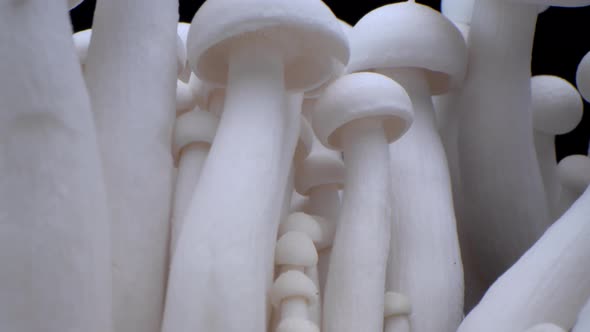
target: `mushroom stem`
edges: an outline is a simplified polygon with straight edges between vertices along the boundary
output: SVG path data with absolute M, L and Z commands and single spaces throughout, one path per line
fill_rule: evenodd
M 387 289 L 406 294 L 413 305 L 412 326 L 413 331 L 455 331 L 462 318 L 463 298 L 463 271 L 457 233 L 450 178 L 445 153 L 436 126 L 430 90 L 424 71 L 419 69 L 396 69 L 382 71 L 403 86 L 410 97 L 414 108 L 414 122 L 407 134 L 389 148 L 391 160 L 391 175 L 393 192 L 391 205 L 395 213 L 391 232 L 392 238 L 388 267 Z M 433 297 L 439 300 L 437 307 L 432 305 Z M 437 272 L 437 278 L 433 281 L 431 274 Z
M 342 135 L 346 172 L 345 188 L 342 209 L 334 241 L 325 293 L 323 326 L 326 332 L 337 332 L 379 331 L 383 330 L 383 296 L 385 289 L 385 276 L 387 259 L 389 252 L 390 228 L 390 198 L 389 166 L 389 150 L 382 125 L 376 120 L 364 119 L 348 125 L 343 131 Z
M 590 259 L 590 243 L 587 239 L 590 235 L 590 225 L 587 219 L 590 214 L 590 189 L 587 189 L 580 199 L 557 221 L 543 235 L 517 262 L 493 284 L 481 301 L 466 318 L 459 328 L 458 332 L 481 332 L 494 331 L 517 332 L 543 321 L 552 322 L 567 329 L 571 328 L 575 323 L 577 314 L 590 295 L 590 264 L 579 264 Z
M 535 149 L 539 164 L 541 174 L 544 186 L 547 203 L 553 220 L 557 219 L 560 215 L 559 200 L 561 188 L 557 174 L 557 163 L 555 147 L 555 136 L 542 133 L 538 131 L 534 131 L 534 141 Z
M 320 185 L 309 190 L 309 205 L 307 210 L 310 214 L 319 216 L 325 219 L 323 226 L 327 226 L 328 223 L 333 229 L 325 231 L 325 236 L 333 236 L 336 223 L 338 219 L 341 201 L 338 192 L 338 185 Z M 327 277 L 329 265 L 329 261 L 332 250 L 332 246 L 330 245 L 325 248 L 318 250 L 319 259 L 318 266 L 319 289 L 323 294 Z M 317 144 L 322 144 L 318 142 Z
M 66 1 L 49 2 L 41 0 L 18 2 L 0 2 L 0 75 L 2 79 L 0 93 L 0 245 L 0 330 L 14 332 L 43 331 L 52 332 L 75 331 L 97 332 L 112 331 L 109 226 L 109 217 L 100 157 L 90 105 L 71 35 L 71 28 Z
M 266 324 L 266 292 L 278 224 L 282 194 L 286 180 L 281 178 L 282 155 L 285 117 L 283 113 L 285 92 L 281 57 L 271 48 L 259 43 L 252 42 L 235 49 L 230 57 L 225 106 L 214 142 L 186 216 L 183 228 L 172 263 L 163 330 L 178 332 L 214 329 L 220 331 L 264 331 Z M 228 169 L 228 160 L 233 161 Z M 193 312 L 187 316 L 186 310 Z
M 578 317 L 575 325 L 573 329 L 572 328 L 572 332 L 583 332 L 590 331 L 590 299 L 589 299 L 584 306 L 578 315 Z
M 482 0 L 475 3 L 468 44 L 470 65 L 457 106 L 461 114 L 459 141 L 459 160 L 463 189 L 465 222 L 461 222 L 461 231 L 469 241 L 467 249 L 473 252 L 478 264 L 476 269 L 485 283 L 489 284 L 515 261 L 542 233 L 550 223 L 541 175 L 535 154 L 532 130 L 530 68 L 531 54 L 538 6 L 505 1 Z
M 289 318 L 308 318 L 308 314 L 309 308 L 308 304 L 305 298 L 301 297 L 293 297 L 282 301 L 280 310 L 281 314 L 281 321 Z
M 169 230 L 173 184 L 172 135 L 175 113 L 177 70 L 177 38 L 178 5 L 175 1 L 143 0 L 98 0 L 95 11 L 92 38 L 85 67 L 86 81 L 91 99 L 104 166 L 107 194 L 112 212 L 113 319 L 115 332 L 154 332 L 160 330 L 164 299 L 166 276 L 168 269 Z
M 210 144 L 204 142 L 200 143 L 193 143 L 183 148 L 181 152 L 181 156 L 179 160 L 174 197 L 174 201 L 172 213 L 171 238 L 170 249 L 174 252 L 180 233 L 182 224 L 181 219 L 185 216 L 187 209 L 190 204 L 204 164 L 208 156 L 210 148 Z

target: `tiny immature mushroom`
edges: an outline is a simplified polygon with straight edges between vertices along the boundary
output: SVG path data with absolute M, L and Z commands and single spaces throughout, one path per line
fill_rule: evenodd
M 520 332 L 540 322 L 551 322 L 568 330 L 574 326 L 578 314 L 582 307 L 590 296 L 590 265 L 582 263 L 590 260 L 590 224 L 587 219 L 590 214 L 590 189 L 586 189 L 582 196 L 563 214 L 523 256 L 492 285 L 481 301 L 467 316 L 460 326 L 457 332 Z
M 384 313 L 385 325 L 384 332 L 408 332 L 412 331 L 409 317 L 412 312 L 411 304 L 408 298 L 402 294 L 393 292 L 385 292 Z
M 395 141 L 407 131 L 412 122 L 411 102 L 403 87 L 390 79 L 377 73 L 356 73 L 343 76 L 329 85 L 318 100 L 312 115 L 312 126 L 322 144 L 332 149 L 343 151 L 346 170 L 345 192 L 331 255 L 325 293 L 323 330 L 327 332 L 365 331 L 380 331 L 383 327 L 383 295 L 385 291 L 386 264 L 389 253 L 391 214 L 390 206 L 389 144 Z
M 214 115 L 196 108 L 190 112 L 185 113 L 177 118 L 174 131 L 173 148 L 174 155 L 177 156 L 178 164 L 178 171 L 177 175 L 172 213 L 170 249 L 173 253 L 180 233 L 186 210 L 191 200 L 199 179 L 202 168 L 214 139 L 219 119 Z
M 281 274 L 274 283 L 270 291 L 271 302 L 280 312 L 280 322 L 275 332 L 319 332 L 319 328 L 309 319 L 309 306 L 317 300 L 318 290 L 312 281 L 301 271 L 292 270 Z
M 547 75 L 539 75 L 531 78 L 532 110 L 535 148 L 544 184 L 547 201 L 552 217 L 556 220 L 560 215 L 559 198 L 561 187 L 557 174 L 557 164 L 555 146 L 555 136 L 568 133 L 574 129 L 582 119 L 583 107 L 582 99 L 576 88 L 565 80 L 559 77 Z
M 561 160 L 557 167 L 557 174 L 561 187 L 559 201 L 560 213 L 563 213 L 568 210 L 573 203 L 579 198 L 590 184 L 590 157 L 583 155 L 571 155 Z
M 112 331 L 110 265 L 110 220 L 100 155 L 90 104 L 73 42 L 66 1 L 31 0 L 23 2 L 0 1 L 0 77 L 9 79 L 0 80 L 0 233 L 0 332 L 55 332 L 74 331 L 99 332 Z
M 171 265 L 162 332 L 185 332 L 197 330 L 238 331 L 264 331 L 267 324 L 267 292 L 272 277 L 273 255 L 281 212 L 281 204 L 288 176 L 287 156 L 281 151 L 289 146 L 283 131 L 287 124 L 287 93 L 302 93 L 326 81 L 332 74 L 331 61 L 348 62 L 349 52 L 347 40 L 331 10 L 320 0 L 259 0 L 253 1 L 225 0 L 210 0 L 203 3 L 193 18 L 187 41 L 189 63 L 196 76 L 204 82 L 226 87 L 223 111 L 216 136 L 187 213 Z M 240 279 L 227 272 L 231 270 L 240 271 Z M 186 315 L 187 310 L 194 314 Z
M 319 223 L 315 217 L 299 212 L 291 214 L 279 227 L 279 236 L 292 231 L 304 233 L 312 240 L 316 250 L 316 257 L 319 246 L 324 242 L 323 235 L 323 231 Z M 311 320 L 317 325 L 321 324 L 321 294 L 318 294 L 318 298 L 316 302 L 310 306 L 310 310 Z M 314 283 L 319 291 L 319 283 L 318 262 L 316 258 L 315 264 L 305 268 L 305 273 Z
M 365 15 L 354 27 L 350 36 L 351 58 L 348 69 L 352 71 L 372 70 L 386 75 L 403 86 L 411 100 L 414 112 L 414 122 L 407 134 L 389 147 L 392 196 L 388 204 L 393 209 L 390 249 L 386 290 L 402 293 L 409 298 L 413 307 L 411 319 L 413 332 L 426 332 L 434 330 L 445 332 L 455 331 L 463 315 L 463 270 L 458 238 L 450 178 L 445 152 L 436 126 L 432 95 L 445 94 L 461 84 L 466 69 L 467 53 L 463 37 L 451 22 L 432 8 L 411 2 L 401 2 L 380 7 Z M 440 301 L 436 307 L 431 304 L 434 297 Z M 431 277 L 431 273 L 438 273 L 436 280 Z M 385 30 L 390 33 L 376 33 Z M 388 52 L 394 49 L 398 52 Z
M 317 263 L 318 258 L 316 249 L 311 238 L 305 233 L 297 231 L 289 231 L 281 236 L 277 242 L 275 253 L 275 264 L 280 267 L 279 270 L 279 274 L 284 272 L 293 270 L 303 272 L 308 268 L 315 266 Z

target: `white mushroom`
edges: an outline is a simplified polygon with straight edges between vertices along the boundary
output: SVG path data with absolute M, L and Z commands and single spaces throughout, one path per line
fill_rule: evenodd
M 541 323 L 543 324 L 538 324 L 526 330 L 526 332 L 566 332 L 564 329 L 556 325 L 549 323 Z
M 188 39 L 189 62 L 196 75 L 205 82 L 226 86 L 224 107 L 215 140 L 188 210 L 171 268 L 163 328 L 164 332 L 179 332 L 215 329 L 226 332 L 249 330 L 264 331 L 267 319 L 266 293 L 272 276 L 272 257 L 281 211 L 281 204 L 287 181 L 288 168 L 282 150 L 289 147 L 283 131 L 287 122 L 285 92 L 304 92 L 331 76 L 331 61 L 336 60 L 346 64 L 348 60 L 348 45 L 335 17 L 322 1 L 259 0 L 246 2 L 237 0 L 209 0 L 202 5 L 192 21 Z M 240 279 L 228 271 L 240 271 Z M 227 314 L 210 316 L 211 312 Z
M 155 332 L 160 330 L 164 301 L 166 276 L 168 268 L 169 228 L 173 185 L 172 132 L 175 116 L 175 92 L 178 66 L 177 35 L 178 6 L 174 1 L 144 0 L 98 0 L 94 16 L 92 38 L 85 67 L 85 76 L 96 124 L 112 218 L 111 228 L 114 332 Z
M 557 174 L 557 164 L 555 146 L 555 136 L 567 133 L 573 130 L 581 120 L 583 111 L 583 102 L 576 88 L 564 79 L 555 76 L 545 75 L 540 75 L 532 77 L 531 82 L 532 106 L 535 148 L 545 189 L 546 198 L 553 219 L 558 218 L 561 214 L 559 203 L 559 199 L 561 188 Z
M 300 271 L 287 271 L 279 276 L 273 285 L 270 291 L 271 302 L 275 308 L 278 308 L 281 314 L 280 322 L 277 328 L 276 332 L 319 332 L 319 328 L 314 323 L 309 320 L 309 305 L 313 304 L 317 299 L 318 291 L 316 287 L 308 277 Z
M 585 332 L 590 331 L 590 298 L 586 303 L 584 307 L 582 309 L 579 314 L 575 325 L 573 329 L 572 328 L 572 332 Z
M 328 86 L 318 101 L 312 116 L 312 126 L 321 143 L 332 149 L 343 151 L 346 168 L 345 192 L 331 255 L 325 293 L 323 329 L 327 332 L 340 331 L 380 331 L 383 327 L 383 295 L 385 291 L 386 264 L 389 253 L 391 214 L 390 204 L 389 143 L 395 141 L 406 132 L 412 121 L 411 103 L 409 97 L 400 85 L 382 75 L 374 73 L 356 73 L 341 77 Z
M 459 85 L 464 75 L 467 58 L 464 39 L 452 23 L 430 7 L 410 2 L 402 2 L 381 7 L 365 15 L 354 27 L 350 37 L 352 55 L 349 67 L 350 71 L 375 70 L 391 77 L 405 88 L 412 101 L 414 112 L 414 122 L 407 134 L 389 148 L 392 193 L 392 198 L 389 204 L 393 210 L 392 238 L 388 266 L 387 290 L 402 293 L 410 299 L 414 310 L 411 319 L 413 332 L 425 332 L 435 330 L 443 332 L 455 331 L 463 315 L 463 270 L 459 247 L 449 172 L 444 150 L 436 126 L 431 95 L 442 94 Z M 438 306 L 432 306 L 432 298 L 437 298 Z M 432 273 L 437 273 L 437 278 L 432 279 Z M 376 33 L 386 30 L 390 33 Z
M 65 1 L 32 0 L 23 2 L 3 1 L 0 5 L 0 158 L 0 303 L 0 330 L 8 332 L 55 332 L 74 331 L 97 332 L 112 331 L 111 304 L 109 215 L 98 145 L 89 101 L 72 37 L 72 32 Z
M 540 322 L 551 322 L 568 330 L 575 324 L 577 314 L 590 296 L 590 265 L 582 263 L 590 260 L 590 224 L 587 219 L 590 214 L 590 190 L 586 189 L 584 193 L 562 217 L 556 221 L 526 253 L 490 287 L 481 301 L 469 314 L 462 323 L 457 332 L 520 332 Z
M 187 207 L 192 199 L 194 190 L 197 186 L 201 171 L 205 162 L 214 139 L 218 123 L 218 118 L 214 115 L 196 108 L 190 112 L 184 114 L 177 118 L 174 131 L 173 150 L 174 154 L 178 159 L 178 170 L 176 182 L 171 222 L 171 238 L 170 243 L 171 253 L 173 253 L 180 233 Z

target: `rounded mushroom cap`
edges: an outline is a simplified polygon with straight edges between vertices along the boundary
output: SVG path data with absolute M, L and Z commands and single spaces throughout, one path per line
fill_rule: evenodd
M 576 77 L 576 85 L 579 91 L 582 96 L 586 101 L 590 101 L 590 52 L 588 52 L 582 59 L 577 68 Z
M 280 225 L 279 230 L 279 237 L 291 231 L 300 232 L 305 234 L 316 244 L 322 240 L 322 229 L 320 225 L 316 219 L 312 216 L 302 212 L 296 212 L 289 215 L 285 221 Z
M 297 165 L 301 165 L 309 155 L 311 152 L 312 147 L 314 138 L 312 129 L 307 120 L 301 115 L 300 121 L 301 121 L 300 127 L 300 131 L 298 140 L 294 155 L 294 163 Z
M 455 23 L 460 23 L 470 25 L 472 18 L 473 8 L 475 0 L 441 0 L 441 13 Z
M 227 84 L 228 62 L 229 54 L 240 38 L 264 38 L 282 52 L 285 69 L 285 83 L 287 90 L 307 90 L 327 80 L 332 74 L 332 61 L 336 60 L 344 65 L 348 63 L 349 51 L 348 40 L 331 10 L 321 0 L 255 0 L 251 1 L 235 0 L 208 0 L 202 5 L 194 17 L 188 37 L 189 62 L 193 70 L 202 80 L 223 85 Z
M 560 135 L 569 132 L 575 128 L 581 120 L 583 113 L 583 102 L 576 88 L 567 81 L 557 76 L 546 75 L 532 76 L 531 83 L 532 106 L 534 130 L 553 135 Z
M 85 0 L 68 0 L 68 4 L 70 9 L 72 9 L 76 7 L 84 1 Z
M 312 239 L 305 233 L 297 231 L 289 231 L 280 237 L 276 244 L 275 253 L 275 265 L 288 265 L 300 267 L 312 267 L 316 265 L 318 261 L 318 254 Z
M 297 192 L 302 195 L 308 195 L 311 189 L 324 185 L 333 185 L 338 189 L 342 189 L 345 181 L 345 167 L 340 153 L 326 148 L 314 136 L 314 140 L 311 153 L 295 171 L 294 187 Z
M 355 25 L 350 36 L 351 52 L 351 58 L 348 67 L 349 72 L 408 67 L 424 69 L 427 74 L 432 95 L 442 94 L 459 85 L 464 79 L 467 61 L 467 50 L 463 37 L 457 28 L 450 21 L 435 10 L 427 6 L 408 2 L 401 2 L 380 7 L 368 13 Z
M 272 305 L 278 308 L 283 300 L 288 298 L 299 297 L 306 299 L 308 303 L 312 304 L 316 302 L 318 297 L 318 290 L 312 280 L 303 273 L 299 271 L 292 270 L 281 274 L 275 281 L 270 290 L 270 296 Z
M 302 319 L 294 318 L 287 318 L 289 319 L 282 320 L 277 327 L 276 332 L 320 332 L 319 328 L 311 321 Z
M 197 108 L 189 112 L 183 114 L 176 119 L 173 140 L 173 150 L 176 157 L 184 147 L 193 143 L 199 143 L 212 144 L 213 140 L 215 136 L 219 120 L 217 117 L 210 113 Z
M 393 316 L 397 316 L 410 315 L 412 311 L 411 303 L 408 298 L 404 295 L 399 293 L 393 292 L 385 292 L 384 311 L 384 319 Z
M 86 29 L 88 30 L 83 30 L 73 34 L 73 39 L 76 52 L 80 61 L 80 64 L 83 65 L 85 64 L 91 39 L 92 33 L 92 29 Z
M 403 135 L 409 128 L 413 120 L 412 104 L 410 99 L 403 87 L 382 74 L 363 72 L 346 75 L 340 78 L 327 87 L 324 93 L 318 100 L 312 118 L 312 126 L 319 140 L 327 147 L 337 150 L 342 150 L 341 136 L 343 127 L 355 121 L 371 118 L 381 120 L 388 142 L 393 142 Z
M 564 158 L 558 163 L 557 170 L 558 176 L 562 185 L 568 189 L 581 194 L 590 184 L 590 157 L 583 155 L 571 155 Z
M 526 330 L 526 332 L 566 332 L 564 329 L 558 326 L 551 323 L 543 323 L 534 326 Z

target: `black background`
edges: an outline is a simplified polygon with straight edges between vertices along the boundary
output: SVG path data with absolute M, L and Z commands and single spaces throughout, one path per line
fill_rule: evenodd
M 585 33 L 590 26 L 590 7 L 580 8 L 561 8 L 553 7 L 539 15 L 533 53 L 532 70 L 533 75 L 543 74 L 560 76 L 575 84 L 575 74 L 578 63 L 590 49 L 590 37 Z M 556 137 L 558 160 L 570 154 L 587 154 L 590 135 L 590 105 L 585 102 L 585 110 L 582 122 L 572 133 Z M 357 1 L 323 0 L 339 18 L 353 25 L 366 13 L 383 5 L 398 1 L 370 0 Z M 90 28 L 92 24 L 92 16 L 96 0 L 87 0 L 70 12 L 75 32 Z M 203 0 L 180 0 L 179 5 L 180 21 L 190 22 L 194 14 L 202 4 Z M 419 0 L 419 2 L 440 10 L 440 1 L 425 0 Z

